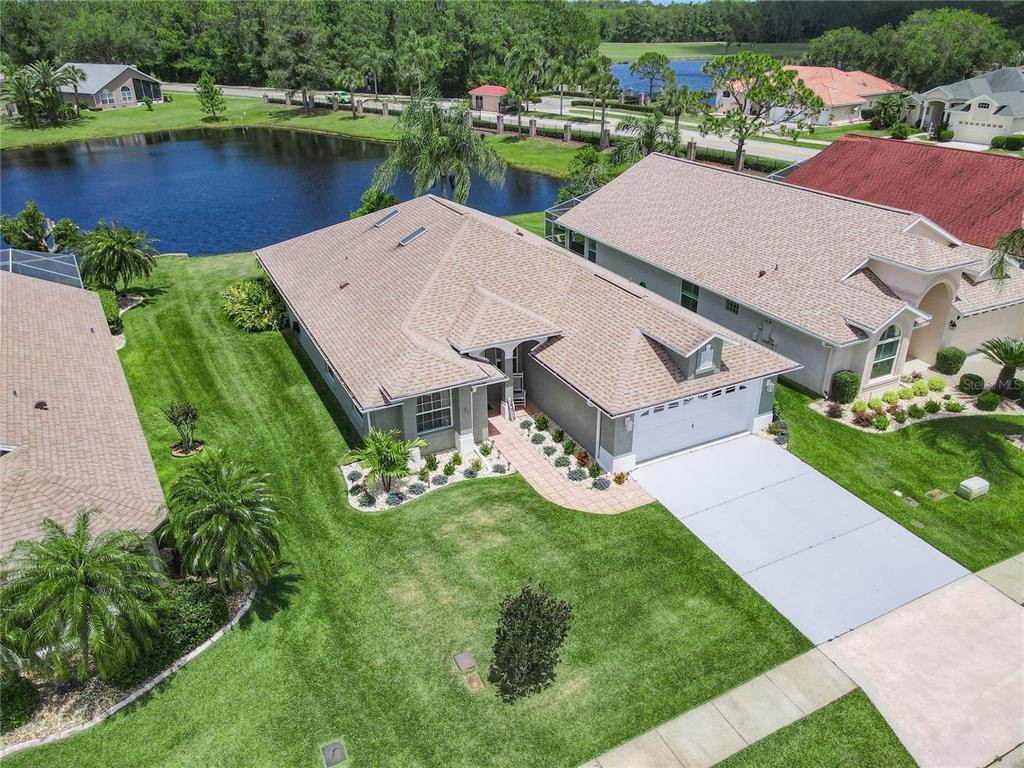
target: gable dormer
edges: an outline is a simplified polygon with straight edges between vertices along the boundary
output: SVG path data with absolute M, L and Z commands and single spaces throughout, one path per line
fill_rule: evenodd
M 685 380 L 689 380 L 714 374 L 720 372 L 722 368 L 722 354 L 725 338 L 716 334 L 709 337 L 689 350 L 681 350 L 646 332 L 643 334 L 663 349 L 679 370 Z

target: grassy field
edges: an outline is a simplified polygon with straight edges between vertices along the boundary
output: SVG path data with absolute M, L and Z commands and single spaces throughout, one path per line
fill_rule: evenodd
M 1002 435 L 1024 431 L 1023 417 L 993 415 L 948 418 L 926 422 L 888 434 L 863 433 L 816 413 L 807 406 L 812 398 L 784 385 L 777 390 L 776 403 L 790 426 L 790 451 L 974 572 L 1019 553 L 1024 539 L 1024 516 L 1020 512 L 1020 500 L 1024 498 L 1024 452 L 1011 446 Z M 968 502 L 953 494 L 961 480 L 978 474 L 992 483 L 988 496 Z M 929 500 L 925 494 L 935 488 L 950 494 L 940 501 Z M 920 503 L 915 509 L 894 494 L 896 490 Z
M 545 233 L 545 227 L 544 212 L 525 213 L 507 216 L 505 218 L 518 226 L 539 236 L 544 237 Z
M 870 123 L 866 122 L 857 123 L 824 127 L 815 127 L 812 131 L 808 130 L 801 134 L 809 138 L 825 141 L 833 141 L 847 134 L 854 133 L 860 135 L 879 137 L 886 137 L 891 132 L 887 129 L 874 130 L 869 128 Z
M 227 111 L 214 122 L 200 112 L 197 97 L 192 94 L 174 94 L 174 102 L 167 104 L 155 104 L 152 112 L 142 108 L 108 110 L 104 112 L 84 112 L 81 120 L 59 126 L 30 129 L 6 123 L 0 124 L 0 149 L 9 149 L 172 129 L 203 127 L 217 128 L 255 125 L 307 130 L 386 142 L 397 139 L 396 118 L 367 114 L 353 120 L 350 112 L 319 110 L 306 116 L 300 108 L 264 104 L 256 98 L 227 97 Z M 507 137 L 489 137 L 511 166 L 563 177 L 575 147 L 555 142 L 527 139 L 517 142 Z
M 349 507 L 338 466 L 352 437 L 350 427 L 318 382 L 290 333 L 243 334 L 225 321 L 217 297 L 225 284 L 257 270 L 252 254 L 190 259 L 166 256 L 142 287 L 148 301 L 124 316 L 128 343 L 121 357 L 164 488 L 186 464 L 168 456 L 176 437 L 159 410 L 173 397 L 193 400 L 201 413 L 197 438 L 267 469 L 282 501 L 285 563 L 243 624 L 130 709 L 74 738 L 10 757 L 4 766 L 240 766 L 319 766 L 318 745 L 343 737 L 353 766 L 574 766 L 806 650 L 810 643 L 658 504 L 613 517 L 573 512 L 546 503 L 518 476 L 458 484 L 386 513 L 366 514 Z M 575 616 L 557 679 L 551 689 L 510 706 L 500 702 L 492 686 L 471 695 L 452 664 L 451 654 L 470 648 L 486 679 L 499 600 L 532 578 L 574 605 Z
M 875 768 L 915 768 L 916 763 L 865 694 L 856 690 L 802 719 L 774 733 L 718 764 L 716 768 L 831 768 L 838 766 L 859 766 Z
M 777 58 L 799 58 L 807 46 L 803 43 L 745 43 L 738 47 L 736 43 L 728 46 L 720 42 L 629 43 L 601 42 L 599 53 L 607 56 L 617 63 L 630 63 L 637 60 L 643 53 L 650 51 L 659 52 L 674 60 L 685 59 L 705 59 L 745 51 L 767 53 Z

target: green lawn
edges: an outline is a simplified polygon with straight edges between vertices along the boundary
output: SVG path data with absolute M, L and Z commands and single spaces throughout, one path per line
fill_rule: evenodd
M 825 417 L 806 407 L 812 398 L 787 386 L 777 389 L 776 403 L 790 426 L 790 451 L 974 572 L 1019 553 L 1024 541 L 1024 515 L 1019 511 L 1024 494 L 1024 451 L 1014 448 L 1001 436 L 1024 431 L 1024 418 L 1000 415 L 957 417 L 929 421 L 888 434 L 864 433 Z M 953 495 L 960 481 L 978 474 L 991 482 L 989 495 L 969 502 Z M 928 499 L 925 494 L 935 488 L 950 494 L 939 502 Z M 892 491 L 898 490 L 920 504 L 914 509 Z
M 887 129 L 874 130 L 869 128 L 870 122 L 861 122 L 849 124 L 824 127 L 814 127 L 813 131 L 808 130 L 801 134 L 809 138 L 822 141 L 833 141 L 844 135 L 852 133 L 859 135 L 878 137 L 887 137 L 891 131 Z
M 745 51 L 767 53 L 777 58 L 798 59 L 807 47 L 806 43 L 745 43 L 739 47 L 735 44 L 728 46 L 721 42 L 632 43 L 602 42 L 598 53 L 608 56 L 616 63 L 636 61 L 644 52 L 653 51 L 661 53 L 672 59 L 705 59 Z
M 145 285 L 148 302 L 124 316 L 128 343 L 121 356 L 164 489 L 185 463 L 168 457 L 175 438 L 159 409 L 172 398 L 189 398 L 200 408 L 199 439 L 264 466 L 283 502 L 284 565 L 242 625 L 129 710 L 74 738 L 10 757 L 5 766 L 318 766 L 318 745 L 341 736 L 358 766 L 574 766 L 807 650 L 809 643 L 663 508 L 654 504 L 621 515 L 603 516 L 563 510 L 544 501 L 518 476 L 461 483 L 384 514 L 366 514 L 349 507 L 338 468 L 351 432 L 342 415 L 307 378 L 308 364 L 289 333 L 245 334 L 230 326 L 219 311 L 217 293 L 229 282 L 257 270 L 252 254 L 204 258 L 165 257 Z M 471 695 L 452 665 L 451 654 L 468 647 L 486 674 L 499 599 L 533 578 L 574 605 L 576 615 L 553 688 L 514 705 L 502 704 L 491 685 Z
M 865 694 L 856 690 L 802 719 L 774 733 L 718 764 L 716 768 L 833 768 L 839 766 L 882 768 L 916 768 L 916 763 Z
M 507 216 L 505 218 L 526 230 L 543 237 L 545 236 L 545 215 L 543 211 L 540 212 L 526 213 Z
M 510 165 L 520 168 L 560 177 L 567 176 L 569 163 L 578 146 L 553 140 L 540 140 L 520 139 L 515 136 L 506 136 L 490 135 L 485 140 L 492 145 Z M 506 124 L 506 129 L 513 127 Z

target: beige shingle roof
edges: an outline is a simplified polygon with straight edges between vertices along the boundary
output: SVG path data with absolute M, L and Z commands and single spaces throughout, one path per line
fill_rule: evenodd
M 931 272 L 979 262 L 986 252 L 969 244 L 952 248 L 924 236 L 903 231 L 919 219 L 918 215 L 800 188 L 702 164 L 652 154 L 558 218 L 566 226 L 834 343 L 847 343 L 862 337 L 855 325 L 874 331 L 906 305 L 885 290 L 868 290 L 868 280 L 843 281 L 871 257 Z
M 399 214 L 380 227 L 373 226 L 384 214 L 369 215 L 256 251 L 259 259 L 362 410 L 384 406 L 397 399 L 430 390 L 505 378 L 501 371 L 458 352 L 555 334 L 535 357 L 609 414 L 615 415 L 719 386 L 794 369 L 796 364 L 654 294 L 506 222 L 429 195 L 398 205 Z M 685 381 L 662 344 L 684 353 L 716 334 L 729 339 L 721 373 L 693 381 Z M 421 225 L 428 231 L 403 248 L 397 242 Z
M 964 274 L 959 285 L 953 307 L 962 315 L 967 315 L 997 308 L 1012 304 L 1024 303 L 1024 270 L 1015 267 L 1010 270 L 1010 277 L 1001 285 L 996 281 L 990 279 L 976 282 L 968 275 Z
M 78 507 L 97 507 L 93 531 L 133 528 L 150 532 L 162 520 L 164 499 L 126 381 L 96 293 L 20 275 L 0 271 L 0 376 L 4 401 L 0 443 L 14 450 L 0 457 L 0 555 L 7 554 L 17 540 L 37 537 L 44 516 L 67 525 Z M 46 410 L 36 409 L 37 401 L 46 401 Z

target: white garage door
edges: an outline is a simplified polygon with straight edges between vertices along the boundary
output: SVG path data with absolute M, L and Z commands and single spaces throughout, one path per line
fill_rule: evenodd
M 639 414 L 635 419 L 634 434 L 634 448 L 637 463 L 704 443 L 749 430 L 756 410 L 757 388 L 749 385 L 737 385 L 650 409 Z

